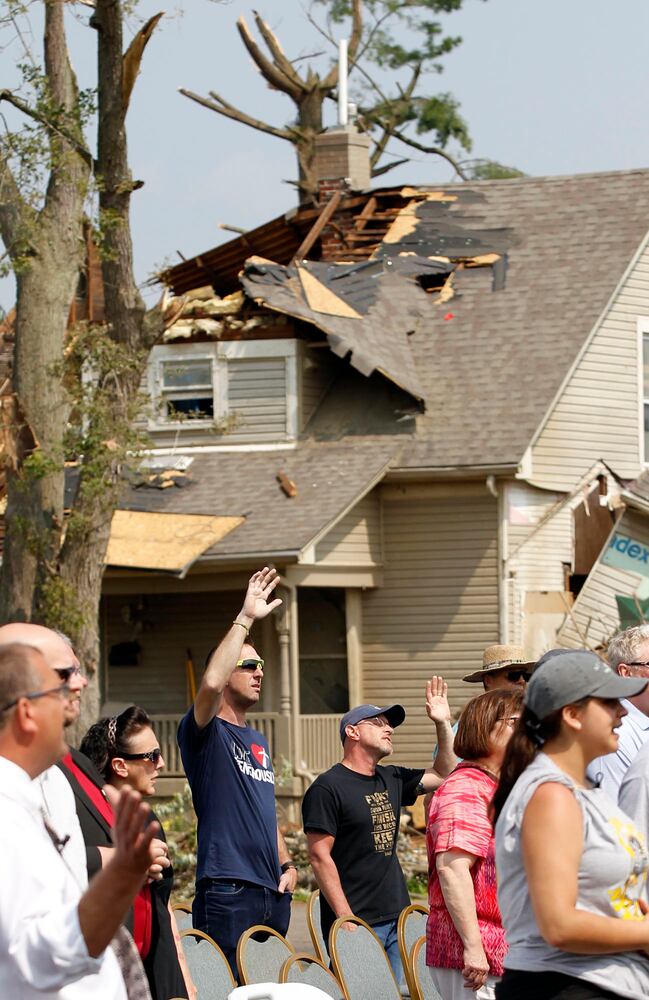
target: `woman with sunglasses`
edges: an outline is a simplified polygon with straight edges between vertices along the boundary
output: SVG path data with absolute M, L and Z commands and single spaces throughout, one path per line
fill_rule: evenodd
M 82 741 L 80 749 L 94 764 L 105 780 L 107 787 L 117 791 L 126 786 L 136 790 L 145 798 L 154 795 L 158 772 L 164 768 L 164 761 L 149 716 L 141 707 L 133 706 L 116 717 L 102 719 L 90 728 Z M 135 901 L 133 934 L 145 968 L 153 1000 L 194 997 L 194 993 L 186 967 L 173 915 L 170 909 L 170 898 L 173 882 L 173 869 L 169 867 L 162 871 L 161 878 L 146 885 Z M 165 838 L 160 824 L 160 838 Z
M 469 988 L 482 1000 L 492 1000 L 496 978 L 502 974 L 506 946 L 496 898 L 495 844 L 490 816 L 490 806 L 504 754 L 522 705 L 522 691 L 501 689 L 487 692 L 471 700 L 461 713 L 454 745 L 454 752 L 463 759 L 433 795 L 427 830 L 429 869 L 429 916 L 427 926 L 426 960 L 433 983 L 444 1000 L 463 1000 Z
M 522 714 L 506 752 L 494 804 L 499 903 L 509 948 L 503 977 L 496 989 L 496 1000 L 609 1000 L 649 996 L 649 924 L 646 901 L 648 858 L 643 835 L 601 788 L 592 786 L 585 774 L 590 760 L 617 750 L 617 731 L 626 712 L 619 699 L 637 696 L 647 684 L 646 678 L 617 676 L 595 653 L 575 649 L 541 659 L 528 685 Z

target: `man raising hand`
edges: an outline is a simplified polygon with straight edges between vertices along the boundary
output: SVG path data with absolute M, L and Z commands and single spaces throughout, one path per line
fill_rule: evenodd
M 272 596 L 280 580 L 275 569 L 265 567 L 251 576 L 243 604 L 219 646 L 208 655 L 206 668 L 194 704 L 179 724 L 178 741 L 198 820 L 196 894 L 193 905 L 193 925 L 209 934 L 224 951 L 236 978 L 236 945 L 242 932 L 253 924 L 264 924 L 285 935 L 289 926 L 291 896 L 297 876 L 276 823 L 274 775 L 266 738 L 247 724 L 246 713 L 259 702 L 265 665 L 249 638 L 250 627 L 283 603 Z

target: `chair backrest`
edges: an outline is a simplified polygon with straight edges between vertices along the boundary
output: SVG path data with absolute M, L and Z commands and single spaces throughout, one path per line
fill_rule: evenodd
M 191 905 L 184 903 L 174 903 L 171 908 L 173 912 L 177 927 L 179 931 L 190 929 L 193 921 Z
M 236 986 L 229 964 L 223 952 L 213 939 L 203 932 L 195 929 L 181 931 L 180 936 L 183 949 L 189 970 L 200 1000 L 225 1000 Z
M 397 926 L 397 939 L 406 982 L 412 996 L 413 992 L 412 950 L 416 941 L 426 933 L 426 924 L 428 916 L 428 908 L 420 904 L 409 904 L 399 915 Z
M 262 925 L 256 925 L 247 929 L 241 936 L 237 945 L 236 959 L 241 985 L 259 983 L 278 982 L 280 969 L 284 961 L 296 951 L 282 935 L 270 928 Z
M 416 1000 L 442 1000 L 433 983 L 426 964 L 426 937 L 422 936 L 414 944 L 411 956 L 413 980 L 413 988 L 410 995 Z
M 307 909 L 307 921 L 308 927 L 315 953 L 322 962 L 328 965 L 329 957 L 321 928 L 320 899 L 320 890 L 315 890 L 309 898 Z
M 296 983 L 313 986 L 321 990 L 334 1000 L 345 1000 L 342 988 L 336 978 L 323 962 L 313 956 L 306 953 L 295 953 L 284 962 L 280 970 L 279 983 Z
M 331 929 L 329 939 L 329 948 L 334 972 L 343 989 L 345 1000 L 366 1000 L 371 997 L 375 1000 L 400 1000 L 401 994 L 382 944 L 369 925 L 357 917 L 341 917 L 336 920 Z M 353 931 L 341 929 L 345 922 L 355 924 L 358 928 Z

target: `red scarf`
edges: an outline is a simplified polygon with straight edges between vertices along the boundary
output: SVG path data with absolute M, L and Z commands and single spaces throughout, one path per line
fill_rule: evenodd
M 146 957 L 151 947 L 152 927 L 152 906 L 150 885 L 145 885 L 136 896 L 133 906 L 133 938 L 142 959 Z M 114 815 L 112 807 L 102 791 L 78 766 L 68 751 L 62 761 L 63 765 L 69 770 L 92 803 L 112 830 L 114 824 Z

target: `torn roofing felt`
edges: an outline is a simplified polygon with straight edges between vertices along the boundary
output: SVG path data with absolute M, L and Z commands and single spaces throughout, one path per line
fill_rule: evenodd
M 269 308 L 310 322 L 325 333 L 332 351 L 366 376 L 376 370 L 424 404 L 425 397 L 407 336 L 415 330 L 419 316 L 429 313 L 422 288 L 441 288 L 458 266 L 493 266 L 492 291 L 504 287 L 506 271 L 506 252 L 516 241 L 512 229 L 487 227 L 479 213 L 485 196 L 467 190 L 460 193 L 424 192 L 408 200 L 386 231 L 382 242 L 368 259 L 359 261 L 298 261 L 285 266 L 253 256 L 245 263 L 241 278 L 246 295 Z M 441 304 L 453 295 L 450 281 L 440 300 Z M 401 302 L 408 301 L 407 309 L 394 309 L 395 295 Z
M 273 310 L 307 321 L 324 332 L 333 353 L 342 358 L 349 356 L 350 364 L 366 377 L 376 370 L 421 402 L 424 396 L 408 342 L 408 333 L 414 329 L 417 316 L 415 301 L 418 294 L 424 297 L 426 293 L 413 284 L 413 308 L 396 313 L 390 307 L 390 295 L 393 282 L 407 280 L 382 268 L 370 268 L 363 277 L 346 265 L 329 265 L 323 262 L 312 262 L 286 267 L 252 258 L 246 264 L 240 281 L 249 297 Z M 350 298 L 346 297 L 346 282 L 344 278 L 333 282 L 332 277 L 338 270 L 348 272 Z

